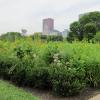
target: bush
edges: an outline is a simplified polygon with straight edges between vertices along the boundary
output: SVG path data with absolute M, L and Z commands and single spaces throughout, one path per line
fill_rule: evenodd
M 92 62 L 88 60 L 86 63 L 86 79 L 88 84 L 92 87 L 100 87 L 100 73 L 99 75 L 100 69 L 100 62 L 95 61 L 95 60 L 94 58 Z
M 41 59 L 44 60 L 47 65 L 51 64 L 54 60 L 53 56 L 55 56 L 53 55 L 59 52 L 58 48 L 56 44 L 52 44 L 51 42 L 49 43 L 48 44 L 48 45 L 42 49 L 41 48 L 40 55 Z
M 50 78 L 49 80 L 50 77 L 48 68 L 44 67 L 35 67 L 32 72 L 33 73 L 32 76 L 32 80 L 34 83 L 34 87 L 42 89 L 50 89 L 51 85 L 50 87 L 51 83 L 50 85 Z
M 58 66 L 54 65 L 52 66 L 53 68 L 51 70 L 52 87 L 54 93 L 58 95 L 65 96 L 69 96 L 76 95 L 82 91 L 80 90 L 83 90 L 86 85 L 85 83 L 86 83 L 84 80 L 85 74 L 85 70 L 80 68 L 81 69 L 77 68 L 68 68 L 67 66 L 63 67 L 65 66 Z
M 36 58 L 34 61 L 34 62 L 33 66 L 29 67 L 28 68 L 26 72 L 26 76 L 25 81 L 24 83 L 29 86 L 33 86 L 37 88 L 43 88 L 41 89 L 48 87 L 49 88 L 48 84 L 49 86 L 48 79 L 49 77 L 48 68 L 44 61 L 39 59 L 40 58 Z
M 19 85 L 22 85 L 25 78 L 25 69 L 24 62 L 22 61 L 17 61 L 15 65 L 12 66 L 9 70 L 10 80 L 14 82 Z
M 0 76 L 5 79 L 9 79 L 10 78 L 9 74 L 9 70 L 11 67 L 12 65 L 13 67 L 14 62 L 15 64 L 14 59 L 6 58 L 2 57 L 2 59 L 0 59 Z

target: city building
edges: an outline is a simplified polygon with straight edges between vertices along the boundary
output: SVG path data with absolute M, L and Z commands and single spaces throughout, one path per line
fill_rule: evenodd
M 52 33 L 54 29 L 54 20 L 51 18 L 46 18 L 48 19 L 44 19 L 43 22 L 43 34 L 46 35 Z
M 54 28 L 54 19 L 50 18 L 47 18 L 43 20 L 43 30 L 42 35 L 62 35 L 63 37 L 67 37 L 68 34 L 68 30 L 66 29 L 62 32 L 59 31 Z

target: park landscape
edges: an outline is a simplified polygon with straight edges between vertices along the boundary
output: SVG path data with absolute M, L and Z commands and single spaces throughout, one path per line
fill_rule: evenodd
M 34 35 L 28 36 L 24 36 L 17 32 L 9 32 L 0 36 L 0 79 L 1 77 L 0 84 L 0 100 L 40 100 L 40 99 L 32 95 L 32 92 L 25 91 L 30 88 L 39 90 L 43 90 L 50 91 L 51 94 L 58 97 L 67 98 L 64 100 L 67 100 L 68 97 L 72 97 L 72 100 L 74 100 L 74 96 L 78 96 L 84 92 L 86 92 L 86 90 L 92 88 L 90 89 L 99 90 L 100 88 L 100 23 L 100 11 L 95 11 L 97 12 L 89 12 L 88 14 L 84 14 L 79 20 L 74 22 L 70 25 L 70 29 L 69 33 L 67 37 L 62 37 L 61 35 L 55 36 L 56 35 L 48 36 L 47 35 L 43 36 L 42 37 L 40 33 L 35 33 Z M 83 100 L 82 97 L 81 100 Z

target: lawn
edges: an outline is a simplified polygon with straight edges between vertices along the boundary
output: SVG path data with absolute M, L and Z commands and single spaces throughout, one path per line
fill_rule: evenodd
M 16 87 L 8 83 L 1 80 L 0 81 L 0 100 L 39 100 L 35 97 L 31 95 L 33 94 L 30 94 L 21 89 L 19 89 Z

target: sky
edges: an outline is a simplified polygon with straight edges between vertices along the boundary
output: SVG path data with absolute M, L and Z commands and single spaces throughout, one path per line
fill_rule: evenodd
M 12 32 L 12 31 L 16 32 L 20 32 L 22 28 L 23 29 L 27 29 L 27 34 L 33 34 L 35 32 L 41 32 L 42 30 L 42 20 L 45 18 L 53 18 L 55 21 L 55 29 L 60 30 L 58 31 L 63 31 L 64 29 L 68 29 L 71 22 L 78 20 L 79 16 L 79 14 L 82 14 L 86 12 L 96 11 L 100 11 L 100 0 L 0 0 L 0 34 L 7 32 Z

